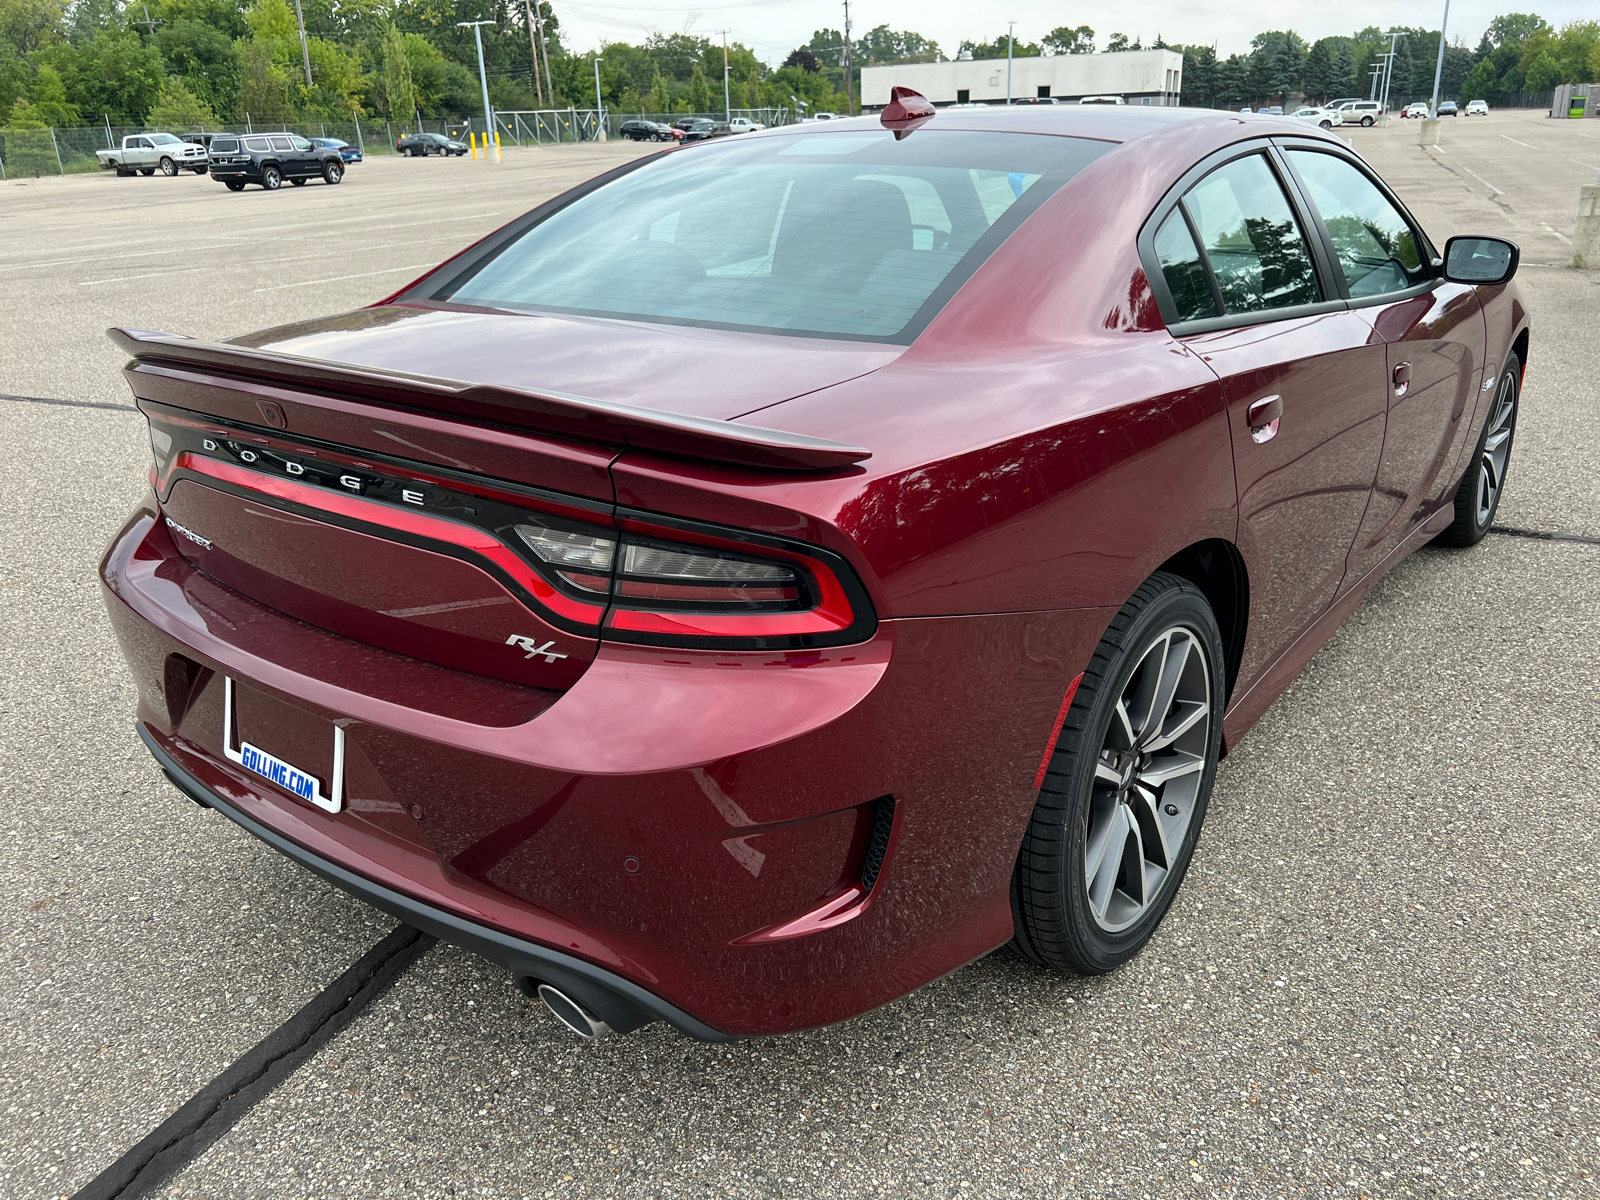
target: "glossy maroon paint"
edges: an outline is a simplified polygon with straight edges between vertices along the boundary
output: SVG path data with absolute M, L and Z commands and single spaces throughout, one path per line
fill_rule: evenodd
M 1389 564 L 1437 530 L 1485 412 L 1477 391 L 1527 324 L 1514 286 L 1472 290 L 1444 284 L 1417 300 L 1176 339 L 1166 330 L 1135 245 L 1145 218 L 1194 161 L 1267 128 L 1229 115 L 1041 107 L 1024 112 L 940 112 L 932 127 L 1030 130 L 1121 142 L 1043 204 L 965 284 L 909 347 L 398 304 L 252 335 L 244 344 L 278 355 L 571 394 L 861 445 L 870 458 L 822 472 L 760 469 L 588 441 L 576 435 L 145 362 L 127 373 L 136 396 L 208 420 L 249 424 L 262 445 L 329 444 L 352 463 L 377 454 L 656 514 L 810 543 L 843 556 L 871 598 L 876 632 L 858 644 L 797 651 L 689 650 L 554 633 L 575 648 L 566 674 L 527 676 L 483 666 L 498 583 L 461 562 L 425 580 L 405 579 L 406 554 L 297 515 L 311 565 L 292 579 L 266 490 L 256 512 L 207 498 L 192 479 L 146 504 L 113 543 L 101 568 L 114 627 L 140 687 L 139 718 L 184 768 L 248 815 L 315 853 L 442 909 L 588 959 L 728 1033 L 775 1033 L 842 1019 L 887 1001 L 996 947 L 1011 937 L 1010 874 L 1064 701 L 1116 609 L 1155 570 L 1192 546 L 1233 547 L 1248 580 L 1248 615 L 1224 735 L 1235 744 Z M 346 730 L 348 807 L 329 815 L 246 773 L 222 755 L 222 675 L 239 680 L 240 723 L 263 748 L 322 771 L 321 737 L 335 720 Z M 858 874 L 875 800 L 897 801 L 888 855 L 870 893 Z M 361 615 L 490 599 L 415 634 Z M 1266 392 L 1284 400 L 1279 436 L 1254 443 L 1243 413 Z M 174 540 L 166 515 L 191 529 L 220 528 L 211 555 Z M 1392 358 L 1413 364 L 1409 395 L 1391 398 Z M 326 580 L 326 564 L 343 555 L 362 569 L 361 580 Z

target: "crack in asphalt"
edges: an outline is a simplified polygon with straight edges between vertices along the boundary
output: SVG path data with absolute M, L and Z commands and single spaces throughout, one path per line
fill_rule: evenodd
M 1593 536 L 1577 534 L 1568 534 L 1537 530 L 1530 530 L 1513 527 L 1493 526 L 1486 532 L 1507 536 L 1541 541 L 1566 542 L 1600 546 L 1600 536 Z
M 208 1149 L 382 995 L 437 939 L 403 923 L 265 1038 L 239 1058 L 146 1137 L 73 1196 L 72 1200 L 131 1200 L 151 1193 Z

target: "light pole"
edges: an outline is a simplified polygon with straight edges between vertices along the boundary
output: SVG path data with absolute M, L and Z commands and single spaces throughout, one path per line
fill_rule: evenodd
M 1387 116 L 1394 61 L 1396 57 L 1396 45 L 1402 34 L 1397 31 L 1390 31 L 1391 49 L 1387 57 L 1382 93 L 1382 114 L 1386 120 Z
M 307 89 L 313 86 L 307 39 L 300 0 L 294 0 L 294 4 L 302 50 Z M 148 19 L 148 12 L 146 8 L 146 16 Z
M 1430 108 L 1430 117 L 1437 120 L 1438 114 L 1439 92 L 1442 73 L 1442 62 L 1445 49 L 1445 40 L 1448 22 L 1449 0 L 1445 0 L 1444 16 L 1441 27 L 1435 77 Z
M 1016 21 L 1008 22 L 1008 48 L 1007 71 L 1007 84 L 1006 103 L 1009 107 L 1012 103 L 1012 68 L 1014 45 L 1014 28 Z
M 597 124 L 596 141 L 605 141 L 604 109 L 601 94 L 601 89 L 598 59 L 598 53 L 596 53 L 593 60 L 595 79 Z
M 844 82 L 847 99 L 847 115 L 854 116 L 855 103 L 853 92 L 850 37 L 851 25 L 849 14 L 849 0 L 843 0 L 844 16 L 843 45 L 843 68 Z
M 731 122 L 731 106 L 729 82 L 729 65 L 727 43 L 727 30 L 721 30 L 723 40 L 724 58 L 724 86 L 725 120 Z
M 481 20 L 473 22 L 458 22 L 456 27 L 471 27 L 474 31 L 480 74 L 480 80 L 485 118 L 485 155 L 486 161 L 500 162 L 498 147 L 493 138 L 493 117 L 488 95 L 480 26 L 497 24 L 492 20 Z

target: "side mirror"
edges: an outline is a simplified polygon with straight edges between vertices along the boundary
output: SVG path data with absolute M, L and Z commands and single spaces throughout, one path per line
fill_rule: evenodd
M 1451 282 L 1480 285 L 1494 285 L 1506 283 L 1514 276 L 1520 259 L 1520 247 L 1509 241 L 1492 237 L 1468 236 L 1451 238 L 1446 244 L 1444 258 L 1444 275 Z

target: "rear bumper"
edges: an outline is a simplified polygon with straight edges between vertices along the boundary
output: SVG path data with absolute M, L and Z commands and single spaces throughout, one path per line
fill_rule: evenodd
M 461 918 L 448 911 L 379 884 L 288 840 L 233 806 L 180 765 L 142 721 L 136 725 L 137 732 L 170 781 L 195 802 L 214 810 L 320 877 L 356 897 L 437 938 L 472 951 L 507 968 L 518 981 L 533 979 L 550 983 L 578 999 L 615 1029 L 625 1032 L 655 1020 L 663 1020 L 690 1036 L 707 1041 L 737 1040 L 714 1029 L 626 979 L 583 960 Z
M 575 996 L 619 1030 L 660 1018 L 697 1037 L 758 1036 L 823 1025 L 869 1011 L 1010 940 L 1009 876 L 1036 795 L 1032 783 L 1067 682 L 1081 670 L 1113 613 L 1099 609 L 884 621 L 871 642 L 819 651 L 720 653 L 608 645 L 568 691 L 554 694 L 432 666 L 294 621 L 218 584 L 179 556 L 152 498 L 112 543 L 100 568 L 108 614 L 138 686 L 140 733 L 177 785 L 330 880 L 402 919 Z M 223 752 L 225 679 L 264 705 L 345 730 L 344 808 L 327 813 L 249 772 Z M 870 873 L 865 858 L 886 798 L 893 798 L 893 832 Z M 315 770 L 284 745 L 268 751 Z

